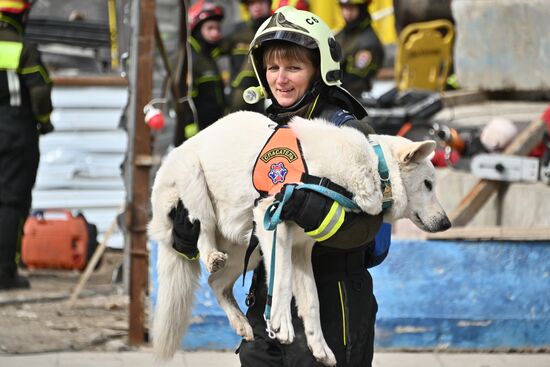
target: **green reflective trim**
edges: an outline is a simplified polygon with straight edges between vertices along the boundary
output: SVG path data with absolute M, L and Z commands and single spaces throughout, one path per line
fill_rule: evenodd
M 232 87 L 237 88 L 241 83 L 244 78 L 252 77 L 256 80 L 256 76 L 253 70 L 248 70 L 250 71 L 244 71 L 240 72 L 232 83 L 231 82 Z
M 189 257 L 183 253 L 176 251 L 177 254 L 185 258 L 186 259 L 191 261 L 199 259 L 200 255 L 200 253 L 198 252 L 196 253 L 198 254 L 193 257 Z
M 194 50 L 198 53 L 202 52 L 201 51 L 201 47 L 197 40 L 195 38 L 191 37 L 189 37 L 188 41 Z
M 314 239 L 318 242 L 321 242 L 326 240 L 333 236 L 336 233 L 343 223 L 345 218 L 345 211 L 341 205 L 338 202 L 334 201 L 329 212 L 322 222 L 320 226 L 316 229 L 312 231 L 306 232 L 306 234 Z
M 248 49 L 249 48 L 237 48 L 232 50 L 231 55 L 236 56 L 247 56 L 249 52 Z
M 308 116 L 307 119 L 311 119 L 313 117 L 311 117 L 313 113 L 313 112 L 315 109 L 320 96 L 320 94 L 318 94 L 307 116 Z
M 451 74 L 447 79 L 447 84 L 453 88 L 455 89 L 459 89 L 460 87 L 459 82 L 458 84 L 458 79 L 456 74 Z
M 186 125 L 184 131 L 184 136 L 187 138 L 189 138 L 197 134 L 199 130 L 198 125 L 196 122 L 193 122 L 193 123 Z
M 220 76 L 213 75 L 211 76 L 207 76 L 199 77 L 197 80 L 197 84 L 200 84 L 208 82 L 217 81 L 221 81 L 221 80 Z
M 50 113 L 42 115 L 36 117 L 39 122 L 44 124 L 49 123 L 50 123 Z
M 343 339 L 343 343 L 345 347 L 347 345 L 346 334 L 346 321 L 345 312 L 344 299 L 342 291 L 341 283 L 342 282 L 338 281 L 338 287 L 339 291 L 341 308 L 342 315 L 342 319 Z
M 211 58 L 212 57 L 215 59 L 219 58 L 219 57 L 221 54 L 221 49 L 217 47 L 216 48 L 212 50 L 211 54 Z
M 44 67 L 43 68 L 40 64 L 35 66 L 21 69 L 20 72 L 21 75 L 36 73 L 40 73 L 43 79 L 46 83 L 51 83 L 51 81 L 47 72 Z
M 15 70 L 18 68 L 23 47 L 23 43 L 19 42 L 4 41 L 0 41 L 0 69 Z
M 9 24 L 14 27 L 19 35 L 23 35 L 23 31 L 22 27 L 17 21 L 10 17 L 5 15 L 1 12 L 0 13 L 0 21 Z

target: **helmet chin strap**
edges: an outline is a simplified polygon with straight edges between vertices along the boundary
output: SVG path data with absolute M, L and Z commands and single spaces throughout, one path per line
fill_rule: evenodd
M 289 112 L 297 110 L 307 103 L 308 103 L 321 93 L 322 90 L 326 87 L 324 83 L 321 79 L 316 79 L 311 85 L 303 96 L 291 106 L 287 107 L 283 107 L 279 105 L 279 104 L 273 96 L 270 90 L 269 93 L 269 98 L 272 100 L 273 104 L 277 109 L 284 110 L 284 112 Z

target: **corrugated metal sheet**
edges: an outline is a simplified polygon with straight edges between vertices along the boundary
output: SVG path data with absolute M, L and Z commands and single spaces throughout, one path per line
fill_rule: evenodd
M 103 239 L 103 234 L 112 222 L 125 198 L 125 190 L 120 168 L 127 148 L 127 134 L 118 127 L 120 118 L 128 96 L 127 88 L 122 86 L 108 87 L 60 87 L 53 88 L 52 97 L 54 108 L 52 119 L 56 129 L 53 133 L 40 138 L 41 159 L 37 180 L 33 193 L 33 208 L 66 208 L 82 212 L 90 222 L 96 224 L 100 234 L 98 240 Z M 107 242 L 109 247 L 123 248 L 123 239 L 121 233 L 114 233 Z

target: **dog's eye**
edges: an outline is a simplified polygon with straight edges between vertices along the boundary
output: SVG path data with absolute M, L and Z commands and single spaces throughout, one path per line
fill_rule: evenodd
M 432 182 L 428 181 L 429 180 L 424 180 L 424 183 L 426 187 L 429 191 L 431 191 L 433 186 L 432 187 Z

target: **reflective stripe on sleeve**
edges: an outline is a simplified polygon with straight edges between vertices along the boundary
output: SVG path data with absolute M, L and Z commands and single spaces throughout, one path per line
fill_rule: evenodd
M 8 87 L 10 95 L 10 106 L 20 106 L 21 104 L 20 83 L 18 74 L 13 70 L 7 70 L 7 75 Z
M 314 239 L 319 242 L 324 241 L 333 236 L 338 230 L 341 226 L 344 221 L 345 215 L 345 210 L 338 202 L 334 201 L 328 213 L 318 228 L 305 233 Z

